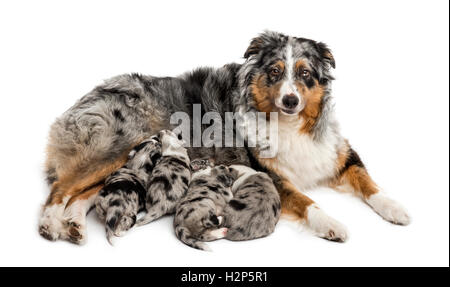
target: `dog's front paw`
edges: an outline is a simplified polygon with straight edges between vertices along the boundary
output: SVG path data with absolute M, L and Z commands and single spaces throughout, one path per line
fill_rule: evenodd
M 408 225 L 411 221 L 410 217 L 408 213 L 400 204 L 393 200 L 380 193 L 377 193 L 370 196 L 366 201 L 381 217 L 390 222 L 395 224 L 402 225 Z
M 307 208 L 307 225 L 320 237 L 331 241 L 340 242 L 345 242 L 348 237 L 348 233 L 345 226 L 340 223 L 329 216 L 324 212 L 320 208 L 313 204 Z

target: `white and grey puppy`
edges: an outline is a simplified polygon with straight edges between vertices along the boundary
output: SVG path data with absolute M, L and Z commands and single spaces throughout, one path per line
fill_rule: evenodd
M 135 225 L 137 213 L 143 209 L 146 191 L 146 188 L 149 182 L 149 178 L 154 166 L 161 156 L 161 143 L 158 136 L 152 136 L 141 143 L 130 151 L 126 165 L 118 170 L 106 179 L 105 185 L 101 191 L 95 201 L 96 211 L 100 218 L 105 221 L 106 232 L 108 241 L 112 244 L 112 235 L 121 236 L 132 227 Z
M 198 249 L 208 251 L 209 247 L 202 241 L 211 241 L 225 237 L 228 229 L 220 227 L 223 220 L 222 216 L 224 208 L 233 197 L 231 188 L 235 175 L 233 170 L 223 165 L 214 167 L 207 166 L 193 173 L 191 182 L 187 194 L 180 202 L 177 206 L 174 221 L 174 227 L 176 236 L 184 243 L 189 246 Z
M 184 142 L 173 132 L 169 130 L 162 130 L 159 134 L 162 145 L 162 157 L 156 165 L 152 172 L 145 199 L 145 205 L 146 213 L 144 217 L 138 219 L 137 226 L 141 226 L 149 223 L 157 219 L 166 214 L 174 213 L 176 205 L 181 198 L 186 194 L 191 176 L 190 165 L 190 160 L 185 147 L 183 147 Z
M 279 219 L 281 211 L 281 207 L 280 198 L 271 178 L 265 173 L 256 171 L 249 167 L 241 165 L 233 165 L 229 167 L 238 172 L 238 175 L 232 187 L 233 197 L 226 206 L 224 210 L 224 218 L 223 227 L 228 228 L 226 239 L 237 241 L 254 239 L 264 237 L 272 233 Z

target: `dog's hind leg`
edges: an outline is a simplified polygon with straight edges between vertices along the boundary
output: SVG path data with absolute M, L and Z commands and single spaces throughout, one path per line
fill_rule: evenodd
M 44 237 L 51 240 L 57 240 L 64 232 L 64 211 L 69 200 L 72 206 L 77 200 L 77 195 L 92 188 L 125 163 L 127 154 L 134 146 L 166 124 L 164 120 L 169 118 L 164 109 L 160 112 L 147 89 L 145 89 L 142 77 L 130 75 L 122 75 L 114 78 L 97 87 L 78 101 L 54 122 L 50 130 L 47 148 L 47 180 L 51 185 L 51 192 L 44 206 L 39 224 L 39 233 Z
M 92 163 L 90 167 L 78 172 L 75 168 L 71 170 L 67 168 L 65 170 L 52 185 L 51 191 L 46 203 L 43 208 L 42 214 L 39 223 L 39 233 L 45 238 L 50 240 L 67 239 L 76 243 L 83 243 L 85 236 L 85 214 L 92 205 L 96 195 L 101 188 L 102 184 L 106 177 L 119 168 L 126 162 L 126 158 L 128 151 L 113 161 L 101 163 Z
M 68 240 L 73 243 L 80 244 L 80 245 L 85 243 L 87 238 L 86 231 L 86 216 L 89 211 L 93 205 L 96 197 L 103 186 L 103 184 L 99 184 L 81 193 L 74 196 L 68 201 L 64 211 L 63 218 L 63 223 L 66 228 L 66 232 L 62 233 L 62 238 Z
M 65 227 L 63 221 L 63 216 L 65 207 L 67 202 L 70 198 L 70 196 L 58 195 L 54 192 L 55 188 L 53 186 L 50 194 L 46 203 L 43 207 L 41 216 L 39 220 L 39 231 L 40 235 L 49 240 L 53 241 L 59 239 L 64 232 Z
M 46 203 L 43 205 L 41 215 L 39 221 L 38 228 L 40 235 L 49 240 L 53 241 L 63 237 L 66 232 L 66 227 L 63 218 L 65 207 L 72 195 L 62 189 L 61 187 L 73 181 L 73 177 L 63 176 L 58 179 L 57 173 L 55 168 L 47 169 L 47 179 L 52 177 L 52 180 L 48 182 L 51 188 L 50 193 L 47 198 Z M 61 171 L 61 175 L 65 173 Z

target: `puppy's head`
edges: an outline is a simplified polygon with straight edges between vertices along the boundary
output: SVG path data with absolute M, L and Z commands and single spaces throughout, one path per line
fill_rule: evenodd
M 163 151 L 164 151 L 170 148 L 171 149 L 176 150 L 180 149 L 184 149 L 184 147 L 183 147 L 185 143 L 181 138 L 181 134 L 177 134 L 174 132 L 170 130 L 161 130 L 158 135 L 161 141 Z
M 148 173 L 153 169 L 153 167 L 161 156 L 161 142 L 158 136 L 152 136 L 145 140 L 136 146 L 129 152 L 128 157 L 128 161 L 125 166 L 128 168 L 135 170 L 145 167 Z
M 197 172 L 201 170 L 207 169 L 209 167 L 213 167 L 213 166 L 212 162 L 208 159 L 195 159 L 191 161 L 190 165 L 191 169 L 193 172 Z
M 293 116 L 305 111 L 310 113 L 311 106 L 318 109 L 322 98 L 333 78 L 330 73 L 330 68 L 335 68 L 335 62 L 331 52 L 325 44 L 303 38 L 290 37 L 276 32 L 266 32 L 253 39 L 244 56 L 247 60 L 244 64 L 244 81 L 249 91 L 256 109 L 262 112 L 280 112 L 285 115 Z
M 226 187 L 231 187 L 234 182 L 236 178 L 236 175 L 235 170 L 227 166 L 223 165 L 219 165 L 219 166 L 214 167 L 211 172 L 211 175 L 215 176 L 219 182 L 223 184 Z

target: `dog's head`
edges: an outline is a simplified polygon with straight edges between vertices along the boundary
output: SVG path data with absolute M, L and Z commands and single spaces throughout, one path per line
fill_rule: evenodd
M 290 37 L 276 32 L 266 32 L 253 39 L 244 56 L 246 61 L 242 70 L 244 74 L 242 80 L 256 109 L 262 112 L 280 112 L 285 115 L 295 116 L 304 114 L 309 117 L 316 117 L 319 112 L 322 99 L 326 93 L 330 82 L 333 78 L 330 73 L 330 69 L 335 67 L 335 62 L 331 52 L 325 44 L 303 38 Z

